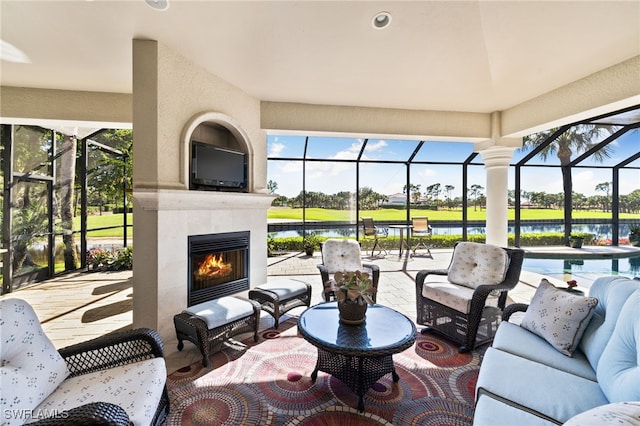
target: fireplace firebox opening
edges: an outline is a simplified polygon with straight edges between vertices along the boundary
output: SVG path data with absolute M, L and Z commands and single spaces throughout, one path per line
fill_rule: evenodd
M 250 231 L 237 232 L 188 236 L 189 263 L 188 280 L 188 306 L 194 305 L 250 289 L 249 276 L 249 251 Z

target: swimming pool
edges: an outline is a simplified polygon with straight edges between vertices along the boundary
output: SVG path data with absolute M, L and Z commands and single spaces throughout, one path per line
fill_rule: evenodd
M 576 280 L 581 287 L 589 288 L 592 282 L 598 277 L 605 275 L 618 275 L 632 278 L 640 276 L 640 256 L 611 259 L 594 258 L 574 259 L 554 259 L 524 258 L 523 270 L 536 273 L 545 276 L 558 279 L 563 281 Z

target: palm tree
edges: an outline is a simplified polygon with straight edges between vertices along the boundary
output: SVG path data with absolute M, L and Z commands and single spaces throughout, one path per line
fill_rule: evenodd
M 44 203 L 35 202 L 24 205 L 20 208 L 14 210 L 14 219 L 12 240 L 13 254 L 13 258 L 12 265 L 13 271 L 19 273 L 24 264 L 35 265 L 31 260 L 28 249 L 32 246 L 39 236 L 43 235 L 46 231 L 48 221 Z
M 611 134 L 613 130 L 609 128 L 591 125 L 576 125 L 557 135 L 553 141 L 547 145 L 539 152 L 540 158 L 544 161 L 554 155 L 559 159 L 561 168 L 564 194 L 564 216 L 565 236 L 567 243 L 571 233 L 572 203 L 572 177 L 570 164 L 574 153 L 579 155 L 588 151 L 600 141 L 600 136 L 605 133 Z M 550 136 L 559 130 L 556 128 L 524 137 L 522 149 L 526 151 L 533 149 L 547 141 Z M 602 162 L 611 155 L 611 148 L 606 145 L 592 154 L 595 161 Z

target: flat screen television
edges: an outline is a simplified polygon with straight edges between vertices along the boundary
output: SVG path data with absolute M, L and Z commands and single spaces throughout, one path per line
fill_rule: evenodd
M 238 191 L 245 191 L 247 188 L 247 157 L 245 153 L 200 142 L 192 142 L 191 175 L 191 183 L 190 187 L 194 189 Z

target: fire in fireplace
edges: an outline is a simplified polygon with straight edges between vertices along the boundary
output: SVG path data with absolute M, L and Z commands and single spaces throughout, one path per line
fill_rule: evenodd
M 247 230 L 242 232 L 224 233 L 188 236 L 189 258 L 188 297 L 188 305 L 190 306 L 249 289 L 249 240 L 250 234 Z
M 194 273 L 195 284 L 211 282 L 218 280 L 222 280 L 223 283 L 229 275 L 233 273 L 233 262 L 226 261 L 224 256 L 221 254 L 208 254 L 201 260 L 196 258 L 196 267 Z

